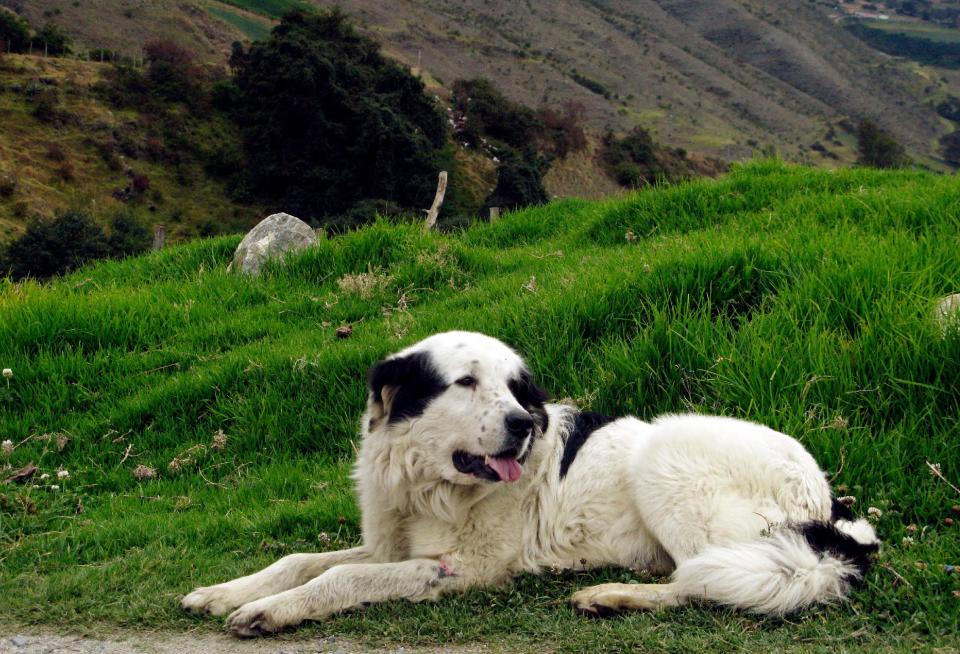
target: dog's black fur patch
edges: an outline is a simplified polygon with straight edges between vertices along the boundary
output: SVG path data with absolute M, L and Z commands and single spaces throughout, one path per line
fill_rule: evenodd
M 368 373 L 368 386 L 375 402 L 382 402 L 382 389 L 386 386 L 397 387 L 397 391 L 391 403 L 388 424 L 421 415 L 429 403 L 446 389 L 447 385 L 435 368 L 429 354 L 425 352 L 418 352 L 403 357 L 384 360 L 374 366 Z
M 852 521 L 855 519 L 852 510 L 846 505 L 840 502 L 835 498 L 832 499 L 831 514 L 831 522 L 834 522 L 838 520 L 843 520 Z
M 595 431 L 616 419 L 615 418 L 597 413 L 591 412 L 580 412 L 575 416 L 572 428 L 566 439 L 560 465 L 560 479 L 564 478 L 581 448 Z
M 549 399 L 549 394 L 533 382 L 532 376 L 528 370 L 522 370 L 518 377 L 509 381 L 508 386 L 511 392 L 517 401 L 534 419 L 541 433 L 547 430 L 549 420 L 545 408 L 545 404 Z
M 862 544 L 852 537 L 838 530 L 833 523 L 811 522 L 800 525 L 799 530 L 813 551 L 819 554 L 829 554 L 837 558 L 845 560 L 855 566 L 859 572 L 859 578 L 852 580 L 856 584 L 860 584 L 871 565 L 870 555 L 877 551 L 879 547 L 878 543 L 868 544 Z

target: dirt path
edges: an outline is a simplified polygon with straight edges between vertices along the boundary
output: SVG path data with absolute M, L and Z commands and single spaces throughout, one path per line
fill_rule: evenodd
M 368 649 L 336 636 L 303 640 L 259 639 L 242 641 L 225 634 L 184 632 L 118 631 L 102 637 L 91 637 L 76 635 L 62 635 L 46 630 L 0 627 L 0 654 L 224 654 L 228 653 L 247 654 L 489 654 L 489 650 L 481 646 L 466 646 L 427 648 L 398 647 L 381 649 Z

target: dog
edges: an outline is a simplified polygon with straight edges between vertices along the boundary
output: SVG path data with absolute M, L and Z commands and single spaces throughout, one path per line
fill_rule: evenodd
M 369 372 L 367 409 L 361 420 L 362 443 L 353 473 L 362 512 L 362 545 L 341 551 L 291 554 L 255 574 L 190 592 L 181 605 L 190 612 L 227 615 L 227 628 L 240 637 L 262 635 L 372 603 L 402 599 L 421 602 L 470 588 L 502 585 L 521 572 L 618 566 L 671 577 L 665 584 L 604 584 L 577 591 L 571 601 L 579 611 L 594 615 L 677 606 L 701 600 L 779 617 L 815 604 L 842 600 L 863 577 L 879 544 L 873 527 L 833 499 L 825 474 L 798 441 L 758 424 L 719 416 L 667 415 L 646 423 L 634 417 L 613 418 L 550 402 L 521 357 L 501 341 L 481 334 L 455 331 L 434 335 L 376 364 Z

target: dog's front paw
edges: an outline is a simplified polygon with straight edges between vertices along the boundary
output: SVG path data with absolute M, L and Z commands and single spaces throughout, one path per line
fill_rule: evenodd
M 234 635 L 243 638 L 271 635 L 294 623 L 283 619 L 278 611 L 271 606 L 271 602 L 263 599 L 243 605 L 227 618 L 226 626 Z
M 181 608 L 186 611 L 198 614 L 206 614 L 218 616 L 225 615 L 245 602 L 237 598 L 236 594 L 224 585 L 197 588 L 181 600 Z

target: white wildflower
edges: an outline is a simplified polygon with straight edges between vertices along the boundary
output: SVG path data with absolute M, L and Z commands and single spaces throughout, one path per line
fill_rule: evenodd
M 879 508 L 870 506 L 867 511 L 868 518 L 878 520 L 882 517 L 882 512 Z
M 9 440 L 4 440 L 0 446 L 4 455 L 8 456 L 12 454 L 14 447 L 12 441 L 8 439 Z
M 52 485 L 51 484 L 50 489 L 54 491 L 59 491 L 60 489 L 59 485 Z
M 46 473 L 42 474 L 41 473 L 40 480 L 45 480 L 50 478 L 50 475 Z
M 13 377 L 13 373 L 12 369 L 8 368 L 4 368 L 2 371 L 2 376 L 7 379 L 9 379 Z
M 902 538 L 902 544 L 905 546 L 910 546 L 914 544 L 914 539 L 911 537 L 907 536 Z
M 63 469 L 61 469 L 57 471 L 57 475 L 58 479 L 64 479 L 69 478 L 70 474 L 67 470 Z

